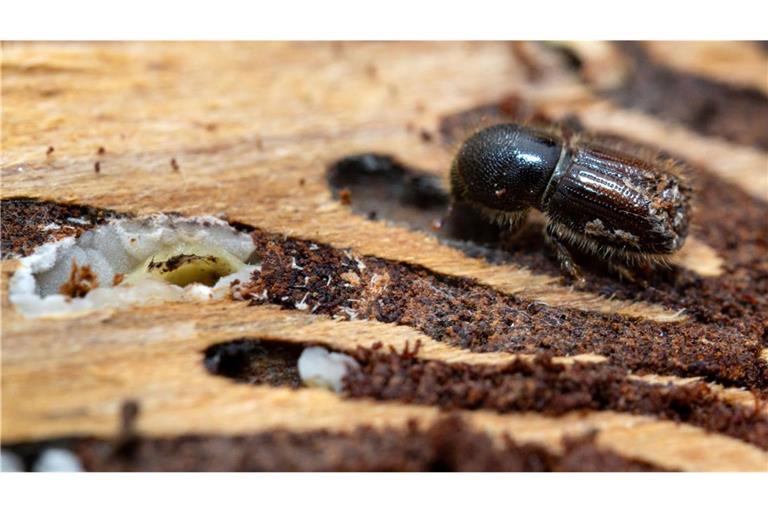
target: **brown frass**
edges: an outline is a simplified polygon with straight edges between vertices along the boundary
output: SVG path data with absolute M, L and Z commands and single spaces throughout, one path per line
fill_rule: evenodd
M 93 271 L 89 265 L 78 266 L 73 258 L 69 278 L 60 288 L 60 293 L 66 297 L 75 298 L 80 298 L 84 297 L 93 289 L 99 287 L 99 282 L 97 274 Z
M 0 204 L 2 239 L 2 255 L 3 259 L 29 255 L 39 246 L 69 236 L 78 236 L 83 232 L 114 218 L 126 217 L 126 215 L 110 210 L 81 205 L 60 203 L 29 198 L 11 198 L 2 200 Z
M 441 275 L 421 267 L 373 257 L 357 257 L 346 251 L 304 240 L 266 233 L 257 229 L 252 234 L 262 268 L 243 288 L 243 296 L 254 304 L 268 302 L 291 308 L 303 301 L 310 313 L 350 318 L 368 319 L 411 326 L 438 340 L 475 351 L 503 351 L 517 353 L 563 355 L 594 353 L 605 355 L 614 364 L 630 370 L 689 377 L 700 376 L 727 385 L 745 386 L 760 391 L 768 391 L 768 365 L 761 357 L 762 343 L 741 333 L 736 327 L 701 323 L 694 320 L 665 323 L 549 306 L 503 293 L 469 279 Z
M 346 433 L 323 430 L 296 432 L 277 430 L 257 434 L 233 436 L 211 436 L 193 435 L 163 438 L 138 437 L 128 445 L 95 438 L 59 440 L 52 444 L 74 451 L 87 471 L 664 471 L 660 467 L 624 456 L 597 446 L 593 435 L 564 439 L 562 453 L 554 453 L 537 444 L 519 444 L 507 438 L 499 445 L 486 435 L 470 428 L 458 418 L 449 416 L 424 429 L 412 423 L 401 429 L 390 428 L 382 429 L 363 426 Z M 44 447 L 52 443 L 31 443 L 4 447 L 22 455 L 28 470 Z
M 653 416 L 662 419 L 685 423 L 745 441 L 768 450 L 768 416 L 765 412 L 765 402 L 758 400 L 754 406 L 741 405 L 725 399 L 703 382 L 661 384 L 643 381 L 630 375 L 628 371 L 608 363 L 557 363 L 547 356 L 539 356 L 532 360 L 519 359 L 504 365 L 452 363 L 420 358 L 418 341 L 414 350 L 405 349 L 401 354 L 393 350 L 382 350 L 380 342 L 371 348 L 358 347 L 354 352 L 346 352 L 359 363 L 359 367 L 349 371 L 344 379 L 343 395 L 348 398 L 390 401 L 436 406 L 446 410 L 493 410 L 501 413 L 518 412 L 536 412 L 556 416 L 576 411 L 611 411 Z M 300 354 L 308 344 L 270 339 L 246 339 L 212 345 L 205 352 L 204 365 L 213 374 L 227 377 L 236 381 L 262 385 L 297 387 L 301 385 L 297 365 Z
M 768 449 L 768 415 L 758 409 L 765 403 L 757 401 L 758 407 L 748 407 L 723 400 L 704 382 L 695 382 L 682 385 L 649 383 L 630 377 L 627 371 L 610 364 L 577 362 L 568 365 L 556 363 L 546 356 L 539 356 L 532 361 L 516 360 L 508 364 L 496 366 L 446 362 L 417 358 L 418 349 L 401 353 L 360 347 L 352 354 L 361 366 L 348 372 L 344 381 L 344 392 L 349 397 L 399 401 L 438 406 L 448 409 L 491 409 L 502 413 L 532 411 L 555 415 L 584 410 L 605 410 L 655 416 L 663 419 L 686 423 L 743 440 L 764 449 Z

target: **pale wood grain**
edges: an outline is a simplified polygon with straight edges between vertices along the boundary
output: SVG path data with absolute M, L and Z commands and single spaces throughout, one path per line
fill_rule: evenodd
M 346 155 L 371 151 L 396 154 L 402 161 L 445 178 L 453 149 L 421 140 L 418 128 L 435 132 L 441 115 L 499 99 L 513 89 L 532 97 L 561 96 L 571 106 L 574 92 L 585 102 L 581 112 L 590 126 L 619 129 L 634 137 L 659 143 L 670 137 L 651 119 L 607 107 L 585 97 L 583 88 L 569 81 L 536 87 L 503 43 L 449 43 L 345 44 L 321 43 L 45 44 L 3 44 L 2 198 L 25 196 L 75 202 L 140 214 L 174 211 L 189 215 L 220 215 L 270 231 L 315 240 L 369 255 L 417 264 L 440 273 L 471 278 L 500 290 L 553 305 L 674 322 L 682 317 L 658 305 L 614 300 L 562 286 L 557 279 L 510 265 L 490 265 L 438 243 L 435 238 L 401 227 L 365 220 L 331 199 L 323 176 L 328 165 Z M 9 442 L 74 434 L 110 436 L 116 432 L 120 403 L 128 398 L 141 401 L 140 432 L 157 435 L 251 432 L 280 427 L 348 429 L 358 425 L 400 425 L 413 418 L 429 423 L 440 414 L 435 408 L 344 400 L 326 391 L 277 389 L 239 384 L 206 373 L 201 352 L 211 344 L 239 337 L 274 337 L 296 342 L 322 342 L 343 350 L 380 341 L 398 348 L 422 339 L 422 357 L 493 365 L 513 358 L 504 354 L 476 354 L 443 344 L 409 328 L 363 321 L 339 323 L 326 318 L 227 301 L 105 311 L 68 319 L 25 320 L 8 303 L 7 278 L 16 263 L 2 262 L 2 441 Z M 767 469 L 766 454 L 746 443 L 688 426 L 618 413 L 593 413 L 556 419 L 533 414 L 499 415 L 479 412 L 466 414 L 470 421 L 489 432 L 510 433 L 516 440 L 538 440 L 557 450 L 563 435 L 600 426 L 599 443 L 619 452 L 680 470 Z M 764 189 L 753 181 L 765 154 L 720 143 L 718 147 L 675 127 L 671 140 L 692 158 L 706 158 L 711 168 L 762 197 Z M 698 242 L 681 261 L 706 276 L 721 267 L 715 252 Z M 180 173 L 173 173 L 171 158 L 180 164 Z M 718 149 L 736 156 L 728 159 L 717 154 Z M 45 154 L 48 145 L 56 147 L 52 157 Z M 93 173 L 96 160 L 102 165 L 100 174 Z M 577 356 L 600 362 L 598 355 Z

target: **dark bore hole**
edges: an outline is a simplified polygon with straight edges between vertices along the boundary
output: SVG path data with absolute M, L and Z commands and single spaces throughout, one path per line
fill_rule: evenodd
M 256 339 L 240 339 L 217 344 L 206 349 L 204 353 L 204 365 L 210 373 L 245 383 L 281 387 L 299 388 L 301 384 L 297 366 L 298 359 L 304 347 L 303 345 L 286 342 Z
M 374 154 L 360 154 L 341 159 L 328 170 L 327 178 L 334 197 L 345 200 L 353 211 L 370 219 L 384 220 L 406 225 L 410 228 L 434 234 L 444 240 L 460 242 L 468 241 L 484 244 L 496 243 L 500 237 L 501 230 L 470 209 L 465 209 L 449 212 L 450 194 L 441 184 L 437 177 L 429 173 L 404 166 L 390 156 Z
M 338 162 L 329 169 L 327 178 L 333 194 L 336 199 L 346 195 L 353 211 L 370 218 L 383 219 L 406 224 L 416 229 L 427 230 L 444 215 L 449 203 L 449 195 L 440 185 L 437 178 L 426 173 L 407 168 L 388 156 L 373 154 L 364 154 L 347 157 Z

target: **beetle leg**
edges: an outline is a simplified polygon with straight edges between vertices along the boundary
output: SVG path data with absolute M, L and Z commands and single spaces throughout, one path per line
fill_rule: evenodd
M 637 279 L 634 272 L 624 265 L 620 263 L 613 261 L 609 261 L 608 264 L 610 269 L 619 275 L 623 279 L 631 283 L 638 283 Z
M 451 203 L 448 211 L 445 216 L 440 222 L 440 230 L 443 235 L 450 238 L 466 240 L 470 240 L 481 243 L 497 242 L 502 231 L 502 227 L 469 203 L 457 201 Z
M 635 271 L 623 264 L 614 260 L 608 260 L 608 265 L 611 270 L 620 276 L 620 278 L 630 283 L 639 285 L 645 287 L 649 286 L 646 280 L 638 277 Z
M 581 286 L 585 284 L 585 280 L 578 265 L 574 262 L 570 252 L 567 247 L 563 238 L 558 232 L 554 223 L 548 223 L 545 229 L 545 239 L 547 243 L 553 250 L 560 264 L 562 272 L 571 277 L 577 286 Z
M 526 222 L 528 215 L 528 210 L 524 210 L 508 216 L 506 225 L 505 230 L 508 234 L 513 235 L 517 234 L 521 229 Z

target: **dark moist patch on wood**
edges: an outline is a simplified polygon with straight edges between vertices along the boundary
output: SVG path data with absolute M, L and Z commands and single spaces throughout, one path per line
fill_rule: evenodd
M 660 471 L 664 469 L 649 463 L 625 457 L 596 445 L 593 434 L 565 439 L 563 452 L 557 455 L 537 444 L 519 444 L 506 437 L 500 447 L 488 436 L 469 427 L 459 418 L 450 415 L 425 429 L 413 423 L 402 429 L 380 429 L 364 426 L 347 433 L 319 430 L 304 432 L 277 430 L 253 435 L 231 436 L 204 436 L 192 435 L 168 438 L 136 438 L 128 450 L 113 442 L 92 438 L 55 441 L 58 446 L 72 450 L 79 458 L 87 471 Z M 28 470 L 40 452 L 51 443 L 29 443 L 2 447 L 23 455 Z
M 768 146 L 768 97 L 756 89 L 740 87 L 678 71 L 653 60 L 639 42 L 625 42 L 617 45 L 628 58 L 633 68 L 625 83 L 616 89 L 600 93 L 623 107 L 638 109 L 661 119 L 682 124 L 703 135 L 720 137 L 734 143 L 753 146 L 766 150 Z
M 689 377 L 699 376 L 727 385 L 743 386 L 762 391 L 768 390 L 768 366 L 761 356 L 762 340 L 743 334 L 737 327 L 716 322 L 706 324 L 694 319 L 672 323 L 665 323 L 549 306 L 505 294 L 471 280 L 438 274 L 422 267 L 373 257 L 356 256 L 347 251 L 309 241 L 267 233 L 257 229 L 252 234 L 263 269 L 242 287 L 242 296 L 254 304 L 271 303 L 294 309 L 298 303 L 311 313 L 347 318 L 369 319 L 414 327 L 432 338 L 475 351 L 503 351 L 515 353 L 545 353 L 564 356 L 585 353 L 605 354 L 615 365 L 632 370 Z
M 236 381 L 252 384 L 280 387 L 300 388 L 301 382 L 297 365 L 298 359 L 304 347 L 302 344 L 272 340 L 244 338 L 214 345 L 205 350 L 203 364 L 211 374 L 227 377 Z
M 29 255 L 39 246 L 65 237 L 78 236 L 84 232 L 115 218 L 120 218 L 128 216 L 114 211 L 82 205 L 58 203 L 29 198 L 11 198 L 0 201 L 0 212 L 2 235 L 2 258 L 6 259 Z

